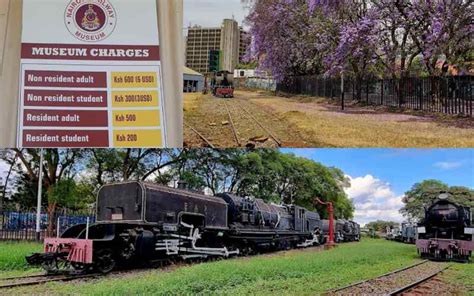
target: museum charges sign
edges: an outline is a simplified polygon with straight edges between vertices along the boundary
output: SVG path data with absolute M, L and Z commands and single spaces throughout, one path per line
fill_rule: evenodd
M 166 134 L 158 26 L 155 0 L 86 0 L 50 1 L 24 0 L 20 84 L 20 100 L 18 142 L 19 147 L 69 147 L 73 148 L 88 147 L 118 148 L 123 147 L 166 147 Z

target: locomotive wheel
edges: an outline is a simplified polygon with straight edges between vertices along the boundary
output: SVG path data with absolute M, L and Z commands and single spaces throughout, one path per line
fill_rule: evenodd
M 110 272 L 115 268 L 116 264 L 116 262 L 113 257 L 113 253 L 112 250 L 108 249 L 104 249 L 99 251 L 98 251 L 96 255 L 96 267 L 98 271 L 104 274 L 106 274 Z
M 81 274 L 86 272 L 88 268 L 88 266 L 82 263 L 80 263 L 72 262 L 71 265 L 74 269 L 75 272 Z
M 58 270 L 57 260 L 55 259 L 50 259 L 52 260 L 45 261 L 42 263 L 42 267 L 47 273 L 48 274 L 54 274 L 58 273 L 59 269 Z
M 63 259 L 59 258 L 54 258 L 47 261 L 43 262 L 42 267 L 47 273 L 48 274 L 57 274 L 61 272 L 61 271 L 65 271 L 69 268 L 70 264 L 70 263 Z

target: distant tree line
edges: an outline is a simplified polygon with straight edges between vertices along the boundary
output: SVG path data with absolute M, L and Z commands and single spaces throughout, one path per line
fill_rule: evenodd
M 43 177 L 41 181 L 43 185 L 43 206 L 51 213 L 62 208 L 77 210 L 92 208 L 97 191 L 103 184 L 132 180 L 142 180 L 165 185 L 176 185 L 178 181 L 186 181 L 190 190 L 207 191 L 212 194 L 230 192 L 243 196 L 249 196 L 262 199 L 269 202 L 295 204 L 312 209 L 317 208 L 322 215 L 326 215 L 325 208 L 314 205 L 313 201 L 315 197 L 334 202 L 337 218 L 353 218 L 354 206 L 343 189 L 351 185 L 344 173 L 339 169 L 325 166 L 314 161 L 271 149 L 254 151 L 237 149 L 233 150 L 189 149 L 44 149 Z M 3 161 L 8 164 L 10 173 L 6 181 L 6 187 L 12 189 L 2 208 L 19 209 L 30 209 L 36 207 L 36 201 L 40 160 L 40 150 L 33 149 L 13 150 L 4 151 L 0 156 Z
M 393 227 L 399 225 L 400 223 L 395 222 L 391 221 L 377 220 L 378 221 L 373 221 L 367 224 L 366 224 L 365 228 L 372 230 L 376 232 L 381 232 L 385 233 L 387 228 L 389 227 Z

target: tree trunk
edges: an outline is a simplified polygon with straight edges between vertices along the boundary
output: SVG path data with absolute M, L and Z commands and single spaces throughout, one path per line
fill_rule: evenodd
M 10 166 L 9 170 L 6 177 L 3 189 L 0 198 L 0 213 L 3 213 L 3 206 L 6 193 L 8 186 L 9 179 L 11 175 L 12 171 L 16 161 L 16 156 L 15 158 Z
M 47 237 L 51 237 L 55 236 L 54 233 L 55 228 L 56 224 L 55 218 L 56 218 L 54 214 L 55 214 L 56 206 L 56 202 L 54 202 L 49 204 L 48 205 L 47 211 L 48 215 L 48 220 Z

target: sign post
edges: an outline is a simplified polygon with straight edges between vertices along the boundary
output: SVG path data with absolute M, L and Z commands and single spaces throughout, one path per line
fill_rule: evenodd
M 39 241 L 41 238 L 41 215 L 42 197 L 42 193 L 43 173 L 44 151 L 43 148 L 42 150 L 41 148 L 40 153 L 39 171 L 38 180 L 37 203 L 36 224 L 36 239 Z
M 6 131 L 16 130 L 16 145 L 10 144 L 12 136 L 0 139 L 0 146 L 35 148 L 41 147 L 70 148 L 92 147 L 97 148 L 153 148 L 182 146 L 182 69 L 184 62 L 182 55 L 182 0 L 78 0 L 56 1 L 30 0 L 0 0 L 2 7 L 8 4 L 7 15 L 20 14 L 19 21 L 9 21 L 5 30 L 8 34 L 5 54 L 12 57 L 17 53 L 17 67 L 4 67 L 0 81 L 2 86 L 7 76 L 17 77 L 16 106 L 11 102 L 6 106 L 9 114 L 18 114 L 16 128 L 12 127 L 12 120 L 5 121 Z M 16 45 L 21 32 L 21 49 L 9 48 L 9 44 Z M 15 92 L 0 87 L 0 97 Z M 22 32 L 12 28 L 16 25 Z M 0 18 L 0 33 L 2 24 Z

